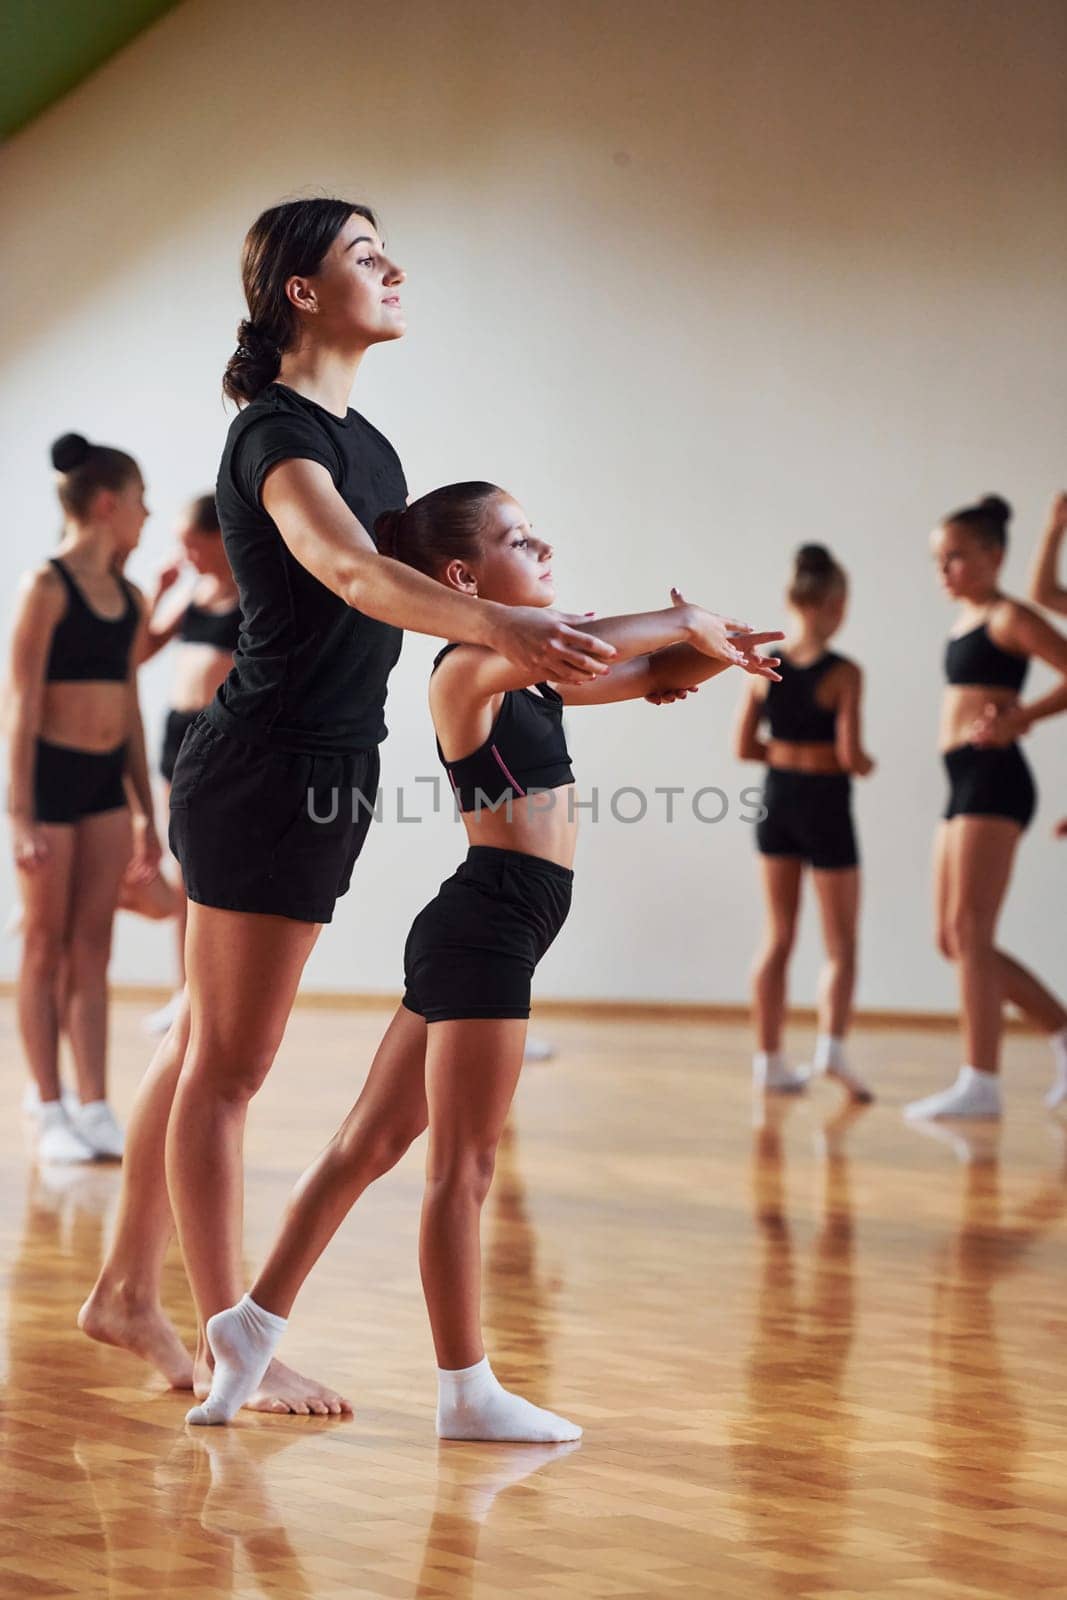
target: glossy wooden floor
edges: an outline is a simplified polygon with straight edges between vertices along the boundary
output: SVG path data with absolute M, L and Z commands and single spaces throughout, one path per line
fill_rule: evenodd
M 586 1425 L 581 1447 L 438 1446 L 433 1435 L 432 1359 L 414 1262 L 421 1161 L 416 1152 L 354 1213 L 298 1308 L 283 1354 L 352 1394 L 359 1414 L 348 1424 L 248 1416 L 230 1430 L 185 1430 L 186 1398 L 165 1393 L 134 1359 L 85 1342 L 72 1324 L 101 1252 L 119 1181 L 114 1168 L 36 1174 L 9 1119 L 0 1152 L 5 1403 L 0 1594 L 21 1597 L 439 1597 L 602 1600 L 894 1596 L 950 1600 L 1067 1595 L 1067 1128 L 1039 1106 L 1048 1066 L 1041 1040 L 1010 1040 L 1005 1125 L 934 1140 L 901 1122 L 902 1101 L 943 1082 L 956 1064 L 952 1036 L 880 1033 L 858 1038 L 854 1056 L 885 1091 L 880 1104 L 847 1124 L 827 1091 L 779 1104 L 754 1128 L 743 1031 L 695 1024 L 552 1021 L 561 1059 L 526 1072 L 488 1213 L 486 1313 L 495 1365 L 504 1379 Z M 264 1251 L 290 1182 L 351 1100 L 383 1020 L 375 1014 L 303 1011 L 295 1016 L 278 1068 L 252 1114 L 247 1220 L 250 1264 Z M 115 1019 L 115 1100 L 125 1108 L 147 1054 L 135 1007 L 118 1006 Z M 19 1092 L 10 1002 L 0 1015 L 9 1106 Z M 167 1300 L 187 1330 L 188 1305 L 177 1263 L 168 1273 Z

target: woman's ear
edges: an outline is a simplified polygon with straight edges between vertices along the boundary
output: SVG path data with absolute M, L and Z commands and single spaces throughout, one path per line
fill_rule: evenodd
M 461 560 L 455 559 L 448 563 L 444 573 L 444 580 L 447 585 L 463 593 L 477 597 L 478 587 L 477 579 L 471 568 Z

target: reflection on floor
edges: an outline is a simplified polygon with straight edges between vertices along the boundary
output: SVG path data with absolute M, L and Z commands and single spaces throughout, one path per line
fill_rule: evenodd
M 526 1070 L 487 1211 L 485 1309 L 494 1362 L 504 1381 L 586 1425 L 580 1447 L 438 1446 L 433 1436 L 432 1358 L 414 1261 L 422 1158 L 417 1150 L 354 1212 L 298 1306 L 283 1354 L 355 1398 L 353 1423 L 244 1416 L 231 1430 L 184 1430 L 185 1397 L 170 1394 L 132 1358 L 85 1342 L 72 1323 L 103 1246 L 120 1176 L 108 1167 L 37 1171 L 12 1130 L 0 1152 L 0 1341 L 5 1415 L 0 1444 L 0 1593 L 13 1596 L 358 1597 L 602 1597 L 606 1600 L 893 1596 L 974 1600 L 1067 1595 L 1067 1412 L 1063 1392 L 1067 1129 L 1039 1104 L 1047 1065 L 1040 1040 L 1010 1040 L 1006 1123 L 917 1130 L 901 1120 L 900 1105 L 953 1071 L 950 1036 L 876 1033 L 856 1041 L 855 1059 L 884 1091 L 871 1110 L 844 1112 L 831 1092 L 753 1104 L 747 1085 L 744 1031 L 698 1024 L 554 1022 L 559 1059 Z M 299 1012 L 250 1124 L 247 1222 L 250 1269 L 267 1245 L 290 1183 L 349 1104 L 384 1019 L 364 1013 Z M 127 1105 L 145 1054 L 133 1007 L 115 1015 L 116 1101 Z M 166 1302 L 187 1334 L 191 1317 L 179 1263 L 168 1264 Z M 10 1009 L 0 1018 L 10 1104 L 19 1094 Z

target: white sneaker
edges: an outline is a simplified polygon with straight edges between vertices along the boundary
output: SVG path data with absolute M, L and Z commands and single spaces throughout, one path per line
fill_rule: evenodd
M 39 1093 L 36 1083 L 31 1078 L 26 1085 L 22 1098 L 21 1108 L 24 1115 L 40 1120 L 41 1104 Z M 80 1104 L 76 1091 L 61 1088 L 61 1103 L 68 1115 Z
M 167 1033 L 176 1019 L 181 1003 L 183 991 L 178 989 L 162 1007 L 144 1016 L 142 1023 L 143 1030 L 151 1035 L 161 1036 Z
M 528 1035 L 525 1044 L 523 1061 L 530 1063 L 539 1063 L 553 1059 L 557 1053 L 555 1045 L 548 1040 L 535 1036 Z
M 93 1149 L 72 1127 L 66 1112 L 60 1102 L 52 1102 L 40 1108 L 40 1131 L 37 1142 L 37 1157 L 42 1164 L 61 1164 L 91 1162 L 95 1159 Z
M 90 1149 L 94 1156 L 106 1159 L 121 1160 L 124 1150 L 124 1134 L 106 1100 L 99 1100 L 78 1106 L 71 1114 L 70 1121 L 75 1133 Z

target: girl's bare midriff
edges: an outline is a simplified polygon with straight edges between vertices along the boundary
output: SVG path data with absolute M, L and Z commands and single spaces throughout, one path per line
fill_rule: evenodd
M 839 775 L 845 771 L 838 759 L 834 745 L 826 742 L 807 742 L 778 740 L 771 738 L 767 743 L 767 763 L 769 768 L 813 774 Z
M 232 654 L 207 643 L 182 642 L 177 652 L 175 679 L 171 702 L 174 710 L 185 712 L 199 711 L 212 701 L 219 687 L 227 676 L 233 664 Z
M 93 753 L 101 753 L 112 750 L 124 743 L 129 735 L 131 702 L 129 685 L 125 682 L 88 681 L 45 683 L 38 736 L 49 743 Z
M 484 847 L 511 850 L 546 859 L 566 868 L 572 868 L 575 851 L 581 802 L 575 785 L 571 784 L 528 797 L 516 798 L 493 812 L 486 806 L 462 815 L 470 844 Z
M 951 685 L 946 688 L 942 704 L 939 739 L 939 750 L 943 753 L 971 743 L 974 724 L 991 704 L 999 709 L 1008 708 L 1018 702 L 1017 691 L 1004 686 Z

